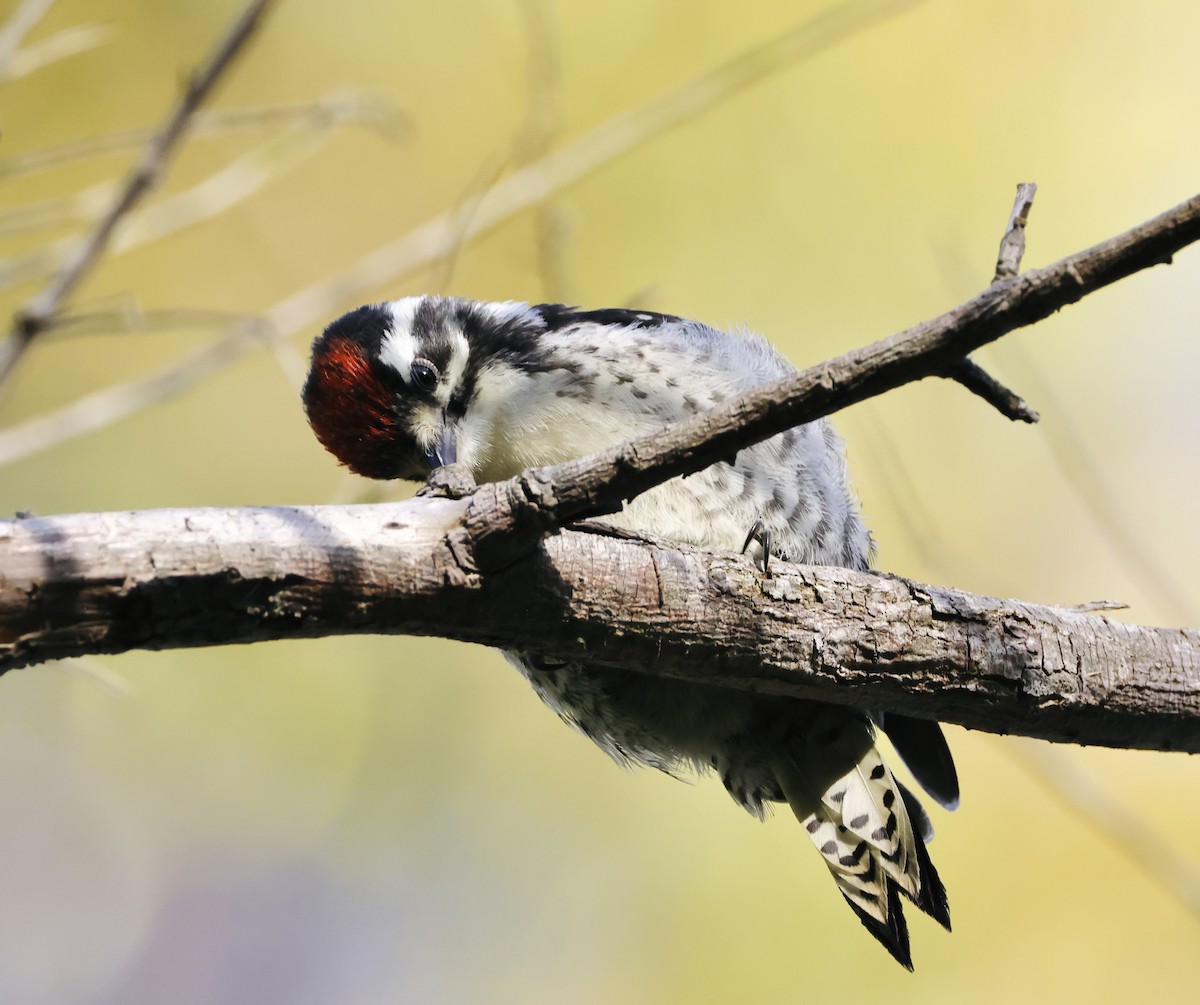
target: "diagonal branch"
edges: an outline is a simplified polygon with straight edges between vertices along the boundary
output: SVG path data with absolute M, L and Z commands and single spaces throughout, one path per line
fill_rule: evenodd
M 948 365 L 946 375 L 993 406 L 1007 418 L 1032 424 L 1039 421 L 1040 416 L 1027 402 L 968 357 L 964 357 Z
M 520 490 L 504 489 L 507 498 L 527 513 L 520 521 L 555 527 L 574 519 L 613 512 L 626 501 L 672 477 L 689 474 L 736 455 L 737 451 L 771 436 L 902 385 L 942 372 L 948 364 L 1016 329 L 1036 323 L 1093 292 L 1152 265 L 1169 263 L 1175 252 L 1200 239 L 1200 199 L 1199 195 L 1117 236 L 1046 267 L 998 283 L 946 314 L 740 397 L 722 407 L 587 458 L 522 474 Z

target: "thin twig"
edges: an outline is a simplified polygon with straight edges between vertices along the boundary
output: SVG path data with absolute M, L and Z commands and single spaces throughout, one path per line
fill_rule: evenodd
M 100 659 L 87 656 L 64 659 L 47 664 L 48 669 L 56 669 L 80 677 L 93 683 L 110 696 L 123 699 L 132 698 L 135 693 L 135 687 L 127 676 L 115 670 Z
M 1037 398 L 1054 417 L 1052 422 L 1039 424 L 1039 429 L 1066 486 L 1072 491 L 1083 508 L 1103 531 L 1100 540 L 1124 567 L 1140 580 L 1168 621 L 1177 624 L 1200 624 L 1200 612 L 1188 598 L 1191 591 L 1162 559 L 1154 545 L 1140 531 L 1146 522 L 1131 519 L 1119 503 L 1119 494 L 1104 473 L 1111 467 L 1102 464 L 1068 406 L 1021 340 L 1010 340 L 1005 347 L 1006 367 L 1014 371 L 1022 384 L 1030 384 Z M 939 258 L 948 292 L 955 297 L 963 295 L 972 281 L 960 268 L 965 258 L 960 249 L 945 248 Z
M 452 219 L 453 235 L 444 254 L 439 257 L 429 287 L 434 290 L 449 290 L 460 257 L 472 234 L 472 224 L 480 207 L 507 169 L 523 167 L 545 156 L 560 128 L 562 116 L 562 78 L 558 35 L 552 12 L 544 0 L 523 0 L 518 6 L 527 36 L 526 56 L 529 102 L 528 111 L 507 153 L 487 161 L 480 167 L 455 205 Z M 536 205 L 535 228 L 538 232 L 539 267 L 544 276 L 547 263 L 545 246 L 542 237 L 553 230 L 554 210 L 548 199 Z
M 943 525 L 931 512 L 923 499 L 927 485 L 918 483 L 891 433 L 888 423 L 880 419 L 878 410 L 872 403 L 854 414 L 854 419 L 863 424 L 865 435 L 854 437 L 856 453 L 867 450 L 870 454 L 864 467 L 871 472 L 870 478 L 882 488 L 881 509 L 885 509 L 890 518 L 898 522 L 911 547 L 922 561 L 928 575 L 936 575 L 939 581 L 955 581 L 974 578 L 962 570 L 975 571 L 971 557 L 954 546 L 946 538 Z M 1005 590 L 1007 595 L 1015 595 L 1017 589 L 1008 587 L 994 576 L 989 580 L 993 590 Z M 884 567 L 895 566 L 884 558 Z
M 999 282 L 1017 275 L 1025 250 L 1025 229 L 1037 188 L 1036 183 L 1020 183 L 1017 187 L 1017 191 L 1006 229 L 1001 241 L 993 282 Z
M 53 329 L 45 337 L 84 337 L 115 332 L 129 334 L 203 329 L 233 332 L 236 325 L 242 331 L 254 330 L 262 338 L 266 333 L 260 330 L 262 319 L 252 313 L 193 308 L 169 308 L 145 310 L 135 301 L 124 295 L 89 304 L 87 311 L 60 314 Z
M 1040 420 L 1039 413 L 1020 397 L 970 358 L 964 358 L 951 364 L 947 369 L 947 375 L 965 388 L 989 403 L 1009 419 L 1033 424 Z
M 16 234 L 60 227 L 94 218 L 97 210 L 109 202 L 115 187 L 114 183 L 106 182 L 81 188 L 65 196 L 41 199 L 0 209 L 0 237 L 10 237 Z M 30 255 L 21 260 L 2 262 L 3 271 L 17 271 L 21 266 L 20 262 L 56 258 L 55 253 L 39 249 L 36 255 Z
M 162 198 L 129 217 L 111 244 L 111 251 L 117 253 L 160 240 L 180 230 L 210 219 L 257 194 L 272 181 L 322 150 L 330 139 L 330 133 L 299 127 L 292 127 L 238 157 L 188 189 Z
M 501 153 L 481 165 L 454 204 L 447 219 L 449 232 L 444 252 L 432 261 L 432 275 L 429 281 L 429 289 L 436 291 L 447 291 L 451 284 L 461 254 L 467 245 L 475 219 L 480 207 L 510 164 L 510 154 Z
M 458 208 L 447 210 L 387 244 L 375 249 L 346 269 L 299 292 L 271 308 L 272 326 L 282 332 L 297 331 L 336 308 L 441 258 L 459 241 L 479 237 L 520 213 L 539 204 L 638 147 L 703 114 L 774 73 L 810 57 L 888 17 L 900 15 L 924 0 L 851 0 L 806 21 L 770 41 L 743 51 L 732 59 L 642 107 L 619 114 L 498 182 L 488 193 L 460 235 Z
M 565 82 L 563 68 L 562 41 L 554 4 L 549 0 L 521 0 L 518 6 L 526 36 L 525 57 L 529 103 L 527 114 L 514 142 L 514 157 L 516 166 L 523 166 L 544 156 L 559 138 L 563 128 Z M 538 269 L 544 298 L 556 302 L 572 302 L 566 254 L 571 232 L 569 215 L 555 202 L 548 200 L 536 207 L 534 225 Z
M 1125 602 L 1117 600 L 1094 600 L 1071 605 L 1069 609 L 1082 613 L 1092 613 L 1109 612 L 1129 609 L 1130 605 Z
M 186 133 L 191 118 L 256 30 L 272 0 L 251 0 L 234 22 L 206 65 L 193 77 L 161 130 L 150 143 L 107 212 L 71 259 L 46 288 L 18 315 L 8 338 L 0 347 L 0 384 L 4 381 L 33 339 L 49 325 L 53 317 L 103 255 L 118 225 L 126 215 L 159 181 L 174 150 Z
M 1040 415 L 1021 398 L 973 361 L 965 357 L 949 365 L 945 375 L 985 400 L 1011 420 L 1038 423 Z M 1035 183 L 1020 183 L 1001 243 L 993 284 L 1016 276 L 1025 250 L 1025 227 L 1037 187 Z

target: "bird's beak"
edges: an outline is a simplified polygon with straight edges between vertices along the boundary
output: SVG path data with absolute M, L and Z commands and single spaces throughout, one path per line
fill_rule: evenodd
M 426 452 L 426 458 L 432 472 L 438 468 L 456 463 L 457 457 L 456 431 L 453 424 L 444 419 L 441 427 L 433 443 Z

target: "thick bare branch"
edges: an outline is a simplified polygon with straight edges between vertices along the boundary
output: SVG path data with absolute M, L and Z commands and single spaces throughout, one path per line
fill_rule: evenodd
M 892 577 L 777 563 L 767 582 L 748 560 L 579 528 L 554 535 L 501 570 L 481 574 L 459 550 L 471 508 L 466 500 L 420 499 L 379 506 L 153 511 L 65 516 L 0 522 L 0 670 L 54 657 L 351 633 L 438 635 L 491 645 L 523 647 L 712 684 L 902 710 L 992 731 L 1115 746 L 1200 751 L 1200 632 L 1130 626 L 1069 610 L 987 598 Z

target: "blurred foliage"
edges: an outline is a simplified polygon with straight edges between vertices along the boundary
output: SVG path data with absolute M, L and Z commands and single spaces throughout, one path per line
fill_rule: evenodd
M 950 729 L 966 793 L 958 814 L 938 814 L 934 856 L 952 896 L 954 936 L 914 921 L 915 977 L 903 974 L 860 930 L 792 821 L 753 822 L 708 779 L 690 787 L 648 772 L 625 774 L 555 720 L 493 652 L 434 640 L 352 638 L 189 652 L 148 653 L 8 674 L 0 684 L 0 998 L 17 1003 L 508 1001 L 602 1002 L 791 1001 L 835 994 L 923 1003 L 1187 999 L 1200 975 L 1197 918 L 1136 866 L 1119 842 L 1077 815 L 997 738 Z M 876 24 L 656 139 L 420 272 L 398 277 L 360 299 L 446 291 L 484 299 L 562 299 L 590 306 L 637 304 L 765 332 L 799 364 L 832 356 L 946 309 L 987 283 L 1016 181 L 1038 181 L 1026 265 L 1040 265 L 1108 236 L 1194 193 L 1200 153 L 1200 7 L 1180 0 L 1141 4 L 937 1 Z M 307 157 L 281 163 L 255 194 L 169 237 L 107 258 L 71 305 L 78 312 L 181 309 L 255 315 L 465 199 L 518 163 L 688 80 L 822 8 L 793 2 L 461 0 L 422 4 L 286 0 L 217 95 L 219 109 L 314 100 L 348 87 L 396 104 L 409 122 L 404 137 L 344 124 Z M 926 381 L 839 416 L 882 569 L 984 592 L 1063 604 L 1117 597 L 1140 623 L 1195 623 L 1200 407 L 1195 391 L 1200 261 L 1192 250 L 983 353 L 982 361 L 1030 397 L 1044 423 L 1018 428 L 953 385 Z M 295 372 L 321 319 L 276 353 L 254 350 L 184 394 L 3 468 L 2 512 L 315 502 L 359 497 L 368 487 L 339 472 L 310 437 L 298 406 Z M 231 1 L 62 0 L 48 12 L 29 42 L 82 23 L 109 26 L 109 41 L 0 87 L 1 160 L 84 137 L 156 123 L 238 7 Z M 148 373 L 221 336 L 220 329 L 180 325 L 150 331 L 52 335 L 34 347 L 0 400 L 0 423 L 9 427 L 95 391 Z M 1060 753 L 1097 777 L 1195 865 L 1200 814 L 1195 765 L 1179 756 L 1071 749 Z M 1 180 L 0 208 L 60 197 L 120 176 L 133 154 L 126 150 Z M 193 139 L 156 198 L 183 192 L 279 133 L 267 127 Z M 10 261 L 77 231 L 64 225 L 2 237 Z M 34 278 L 2 293 L 6 318 L 42 285 Z M 1155 588 L 1155 564 L 1188 584 Z M 1111 545 L 1119 531 L 1148 568 Z

